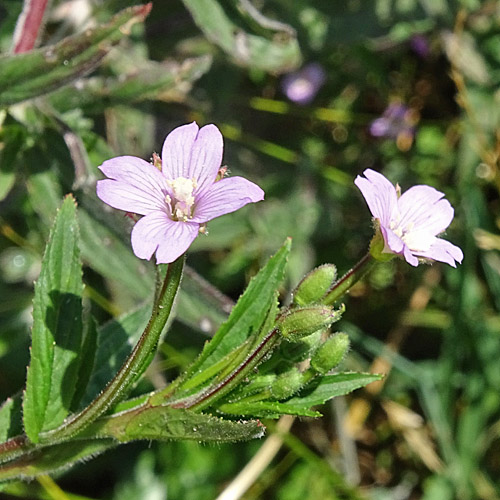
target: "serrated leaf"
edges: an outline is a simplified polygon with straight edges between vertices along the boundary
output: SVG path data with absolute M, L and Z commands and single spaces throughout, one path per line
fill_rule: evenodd
M 127 442 L 140 439 L 170 440 L 174 439 L 191 440 L 210 442 L 229 442 L 252 439 L 262 437 L 265 427 L 258 421 L 253 420 L 236 422 L 207 414 L 197 413 L 182 409 L 175 409 L 163 406 L 155 407 L 142 407 L 98 420 L 83 432 L 82 437 L 113 438 L 121 442 Z
M 89 73 L 97 67 L 103 58 L 120 39 L 130 32 L 130 27 L 134 24 L 144 20 L 151 9 L 151 4 L 127 8 L 120 12 L 107 24 L 87 29 L 83 33 L 64 39 L 55 45 L 33 50 L 25 53 L 0 57 L 0 106 L 6 106 L 45 94 Z
M 0 442 L 3 442 L 12 437 L 22 432 L 22 401 L 21 394 L 7 399 L 0 408 Z
M 274 300 L 275 294 L 283 278 L 288 255 L 290 251 L 291 241 L 287 240 L 281 248 L 268 262 L 250 282 L 247 288 L 234 307 L 227 321 L 223 323 L 213 338 L 206 346 L 198 359 L 190 369 L 191 373 L 205 369 L 218 361 L 235 349 L 253 334 L 258 333 L 267 318 L 270 307 Z
M 275 73 L 284 73 L 297 68 L 301 61 L 300 49 L 295 35 L 292 28 L 282 29 L 283 25 L 275 27 L 271 30 L 272 34 L 267 38 L 246 32 L 232 21 L 217 0 L 183 0 L 184 4 L 191 14 L 195 22 L 209 40 L 216 44 L 238 64 L 249 67 L 256 68 Z
M 27 383 L 24 396 L 23 409 L 25 431 L 31 441 L 37 442 L 39 432 L 53 428 L 60 424 L 68 414 L 73 397 L 78 374 L 78 357 L 80 353 L 82 337 L 82 307 L 81 298 L 83 289 L 80 258 L 78 245 L 79 241 L 75 202 L 71 196 L 67 196 L 58 212 L 48 242 L 42 264 L 40 275 L 35 285 L 35 294 L 33 306 L 33 318 L 31 359 L 27 375 Z
M 313 406 L 322 404 L 334 397 L 347 394 L 372 382 L 382 379 L 384 377 L 378 374 L 347 372 L 342 372 L 318 378 L 301 391 L 298 395 L 290 399 L 285 403 L 288 407 L 297 409 L 304 408 L 309 408 Z
M 93 400 L 112 378 L 117 372 L 137 342 L 141 334 L 149 319 L 151 312 L 151 305 L 145 305 L 114 320 L 110 321 L 98 329 L 97 338 L 97 347 L 94 365 L 85 394 L 82 399 L 82 405 L 87 405 Z

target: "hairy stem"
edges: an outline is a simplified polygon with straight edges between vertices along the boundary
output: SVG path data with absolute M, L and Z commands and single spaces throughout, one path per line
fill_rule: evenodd
M 369 252 L 357 263 L 357 264 L 335 283 L 332 286 L 321 301 L 324 305 L 332 305 L 344 295 L 349 289 L 369 272 L 373 268 L 377 261 L 373 258 Z
M 68 438 L 76 434 L 100 416 L 108 409 L 128 394 L 131 387 L 136 380 L 138 375 L 144 371 L 146 363 L 157 346 L 160 335 L 170 314 L 181 280 L 184 261 L 184 255 L 169 265 L 163 284 L 153 307 L 152 315 L 149 322 L 135 347 L 116 375 L 108 384 L 104 390 L 81 412 L 75 415 L 58 428 L 40 434 L 40 443 L 54 443 Z

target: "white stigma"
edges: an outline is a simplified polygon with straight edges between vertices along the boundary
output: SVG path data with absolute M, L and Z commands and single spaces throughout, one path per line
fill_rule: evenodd
M 194 191 L 197 186 L 196 180 L 194 178 L 190 179 L 182 177 L 166 182 L 172 188 L 173 200 L 168 194 L 165 198 L 166 202 L 171 205 L 173 218 L 177 220 L 186 221 L 192 217 L 193 207 L 195 199 L 194 196 Z

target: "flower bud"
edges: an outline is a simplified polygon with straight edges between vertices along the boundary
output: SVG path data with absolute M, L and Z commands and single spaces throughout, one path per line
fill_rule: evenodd
M 279 375 L 271 386 L 271 395 L 278 400 L 286 399 L 290 397 L 302 387 L 303 383 L 303 375 L 295 366 L 292 369 Z
M 337 275 L 335 265 L 331 264 L 325 264 L 314 269 L 305 276 L 292 293 L 294 303 L 303 306 L 318 303 L 335 281 Z
M 311 368 L 318 373 L 325 374 L 338 365 L 342 360 L 349 348 L 350 344 L 348 336 L 344 333 L 337 333 L 325 341 L 314 354 L 311 360 Z
M 300 362 L 311 357 L 311 356 L 319 346 L 321 342 L 321 338 L 324 330 L 317 330 L 317 331 L 308 336 L 299 339 L 295 342 L 283 342 L 280 346 L 280 353 L 282 357 L 288 361 L 294 362 Z
M 334 311 L 331 307 L 318 305 L 308 307 L 292 309 L 288 311 L 278 318 L 276 325 L 284 337 L 290 341 L 295 342 L 303 337 L 310 335 L 319 330 L 327 327 L 339 319 L 344 309 Z

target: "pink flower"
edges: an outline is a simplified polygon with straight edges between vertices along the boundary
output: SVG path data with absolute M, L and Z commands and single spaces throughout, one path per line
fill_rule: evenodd
M 208 125 L 201 128 L 194 122 L 174 129 L 165 139 L 162 150 L 161 166 L 152 164 L 134 156 L 122 156 L 105 161 L 99 168 L 109 178 L 97 182 L 97 195 L 104 202 L 115 208 L 144 216 L 134 226 L 131 237 L 133 251 L 137 257 L 149 260 L 155 251 L 157 264 L 172 262 L 185 252 L 207 222 L 219 216 L 235 211 L 248 203 L 264 199 L 264 191 L 255 184 L 241 177 L 234 177 L 217 180 L 223 153 L 223 138 L 216 125 Z
M 399 186 L 395 187 L 389 180 L 379 173 L 367 168 L 363 173 L 366 178 L 359 176 L 355 179 L 355 183 L 362 193 L 374 218 L 378 220 L 380 225 L 380 230 L 384 240 L 384 253 L 391 253 L 404 256 L 405 260 L 413 266 L 417 266 L 420 258 L 444 262 L 456 268 L 456 262 L 461 263 L 463 258 L 463 254 L 460 248 L 445 240 L 435 237 L 448 227 L 454 217 L 454 210 L 448 201 L 443 199 L 444 194 L 429 186 L 423 185 L 414 186 L 400 196 Z
M 309 104 L 313 100 L 317 93 L 324 83 L 326 79 L 326 75 L 325 71 L 321 65 L 317 63 L 309 63 L 298 71 L 286 74 L 282 81 L 282 88 L 287 97 L 292 101 L 298 104 L 303 105 Z

